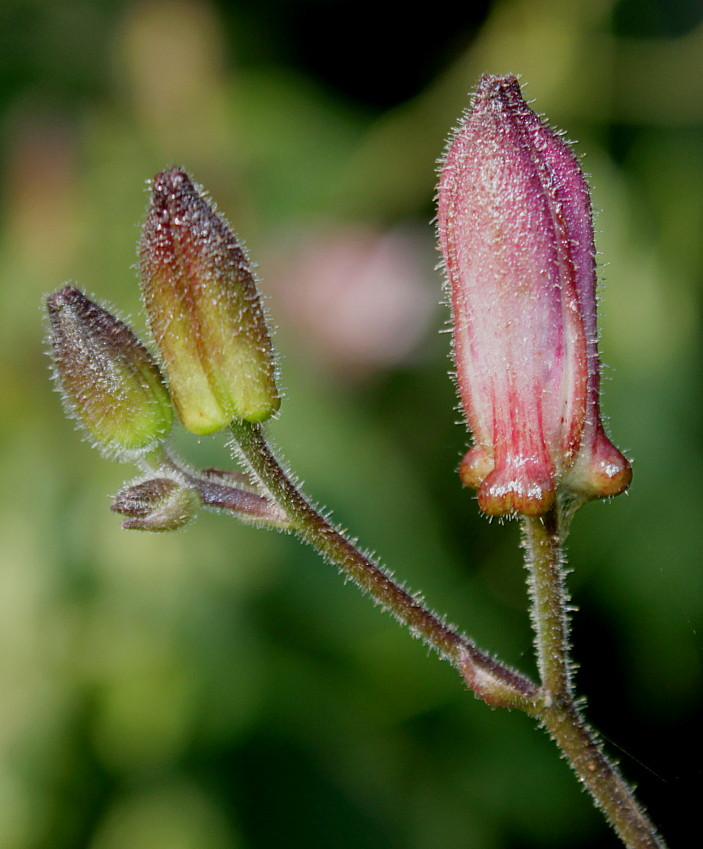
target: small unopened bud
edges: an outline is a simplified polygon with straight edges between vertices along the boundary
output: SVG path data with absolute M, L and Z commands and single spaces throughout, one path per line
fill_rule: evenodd
M 104 454 L 126 460 L 131 460 L 155 448 L 170 431 L 173 420 L 172 406 L 158 367 L 149 353 L 124 323 L 90 300 L 74 286 L 67 285 L 47 297 L 49 333 L 56 376 L 63 390 L 63 399 L 68 410 L 88 431 Z
M 185 428 L 201 435 L 219 430 L 238 417 L 255 423 L 265 419 L 278 409 L 280 401 L 275 382 L 275 366 L 270 338 L 250 263 L 229 225 L 185 172 L 175 168 L 158 174 L 153 180 L 151 201 L 140 244 L 140 267 L 143 292 L 149 323 L 165 367 L 174 404 Z
M 127 486 L 118 493 L 111 507 L 113 511 L 132 517 L 122 523 L 122 528 L 152 531 L 166 531 L 180 528 L 196 515 L 201 505 L 201 500 L 194 490 L 170 478 L 162 477 L 140 481 Z
M 630 464 L 605 435 L 599 409 L 600 366 L 597 349 L 595 253 L 588 188 L 576 158 L 564 141 L 525 105 L 516 77 L 486 75 L 481 79 L 473 105 L 453 138 L 443 165 L 438 192 L 439 241 L 451 290 L 457 385 L 475 443 L 461 465 L 462 482 L 478 489 L 478 503 L 485 513 L 540 515 L 553 507 L 558 489 L 584 499 L 615 495 L 627 488 L 631 478 Z

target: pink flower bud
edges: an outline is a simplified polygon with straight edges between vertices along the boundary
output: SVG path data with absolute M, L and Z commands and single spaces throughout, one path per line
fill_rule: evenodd
M 539 515 L 553 507 L 558 489 L 584 499 L 616 495 L 626 489 L 632 476 L 629 463 L 605 435 L 599 411 L 599 361 L 597 348 L 595 251 L 588 188 L 575 156 L 561 138 L 532 112 L 523 100 L 515 76 L 483 76 L 472 106 L 451 142 L 442 169 L 438 193 L 439 241 L 451 290 L 457 385 L 474 442 L 459 471 L 464 484 L 477 488 L 479 505 L 485 513 Z

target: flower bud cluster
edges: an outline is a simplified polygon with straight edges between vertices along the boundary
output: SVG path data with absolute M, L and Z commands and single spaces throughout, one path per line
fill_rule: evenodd
M 589 191 L 577 160 L 566 143 L 525 104 L 515 76 L 483 76 L 473 103 L 447 149 L 438 189 L 438 233 L 451 296 L 457 386 L 474 443 L 460 465 L 462 483 L 476 488 L 480 507 L 487 515 L 542 515 L 553 508 L 560 492 L 578 501 L 615 495 L 628 488 L 631 465 L 605 434 L 599 407 L 600 364 L 597 350 L 595 253 Z M 69 407 L 105 453 L 129 460 L 154 451 L 169 433 L 175 409 L 186 430 L 207 435 L 237 421 L 260 422 L 275 414 L 280 404 L 271 340 L 251 264 L 230 226 L 199 187 L 178 167 L 156 175 L 139 248 L 141 284 L 147 317 L 165 375 L 128 327 L 70 285 L 47 298 L 54 364 Z M 127 527 L 178 527 L 203 503 L 204 483 L 194 496 L 188 485 L 159 476 L 133 485 L 118 497 L 115 508 L 132 516 Z M 211 482 L 205 503 L 250 513 L 266 521 L 285 524 L 287 516 L 274 514 L 261 492 L 245 507 Z
M 129 485 L 116 496 L 113 509 L 128 516 L 122 527 L 169 531 L 184 525 L 203 505 L 228 511 L 244 519 L 284 527 L 288 517 L 264 495 L 234 486 L 212 483 L 203 475 L 172 477 L 173 461 L 160 449 L 172 426 L 175 409 L 183 425 L 197 435 L 222 429 L 237 419 L 259 422 L 274 414 L 279 405 L 272 346 L 250 264 L 229 225 L 184 172 L 175 168 L 154 177 L 151 200 L 140 244 L 140 268 L 147 315 L 165 373 L 127 325 L 69 284 L 47 297 L 49 337 L 56 374 L 67 407 L 106 455 L 125 461 L 135 461 L 154 474 Z

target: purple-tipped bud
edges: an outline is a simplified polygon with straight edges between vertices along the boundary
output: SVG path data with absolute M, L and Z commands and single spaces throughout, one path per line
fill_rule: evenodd
M 126 460 L 131 460 L 155 448 L 170 431 L 173 420 L 172 406 L 158 367 L 149 353 L 125 324 L 91 301 L 75 287 L 67 285 L 47 297 L 49 334 L 56 374 L 68 409 L 94 438 L 104 454 Z
M 161 477 L 153 479 L 143 480 L 127 486 L 118 493 L 111 507 L 113 511 L 132 517 L 122 523 L 124 529 L 155 531 L 175 530 L 181 527 L 196 515 L 201 505 L 201 501 L 196 491 L 170 478 Z
M 275 366 L 269 334 L 249 261 L 228 224 L 184 171 L 175 168 L 158 174 L 153 180 L 151 201 L 140 244 L 140 266 L 143 292 L 149 323 L 165 367 L 174 404 L 185 427 L 194 433 L 203 434 L 220 430 L 236 418 L 257 422 L 265 419 L 278 409 L 280 401 L 275 382 Z
M 477 488 L 480 508 L 490 515 L 539 515 L 553 507 L 558 487 L 587 499 L 615 495 L 626 489 L 632 476 L 629 464 L 604 433 L 599 410 L 599 361 L 597 349 L 595 253 L 589 192 L 575 155 L 559 136 L 534 114 L 523 100 L 515 76 L 483 76 L 472 106 L 451 142 L 442 169 L 438 193 L 439 240 L 451 292 L 457 384 L 475 444 L 463 460 L 460 472 L 464 484 Z

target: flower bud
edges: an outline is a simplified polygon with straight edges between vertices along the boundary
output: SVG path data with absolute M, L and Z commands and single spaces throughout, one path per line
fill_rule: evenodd
M 142 480 L 127 486 L 118 493 L 111 507 L 112 510 L 131 517 L 121 524 L 124 529 L 132 529 L 154 531 L 174 530 L 180 528 L 196 515 L 201 505 L 201 501 L 196 491 L 171 478 L 161 477 L 152 479 Z
M 149 353 L 125 324 L 91 301 L 75 287 L 67 285 L 47 297 L 49 334 L 56 374 L 68 409 L 95 439 L 103 453 L 125 460 L 131 460 L 155 448 L 170 431 L 173 420 L 173 410 L 158 367 Z
M 616 495 L 628 487 L 631 477 L 630 464 L 605 435 L 599 411 L 599 361 L 597 348 L 595 251 L 588 188 L 575 156 L 563 140 L 527 107 L 514 76 L 483 76 L 472 106 L 451 142 L 443 164 L 438 191 L 438 238 L 451 291 L 457 386 L 475 444 L 463 459 L 460 471 L 463 482 L 478 489 L 479 506 L 485 513 L 540 515 L 553 506 L 558 488 L 582 499 Z
M 186 429 L 202 435 L 220 430 L 236 418 L 257 422 L 265 419 L 278 409 L 280 401 L 275 382 L 275 366 L 269 334 L 250 264 L 229 225 L 183 171 L 175 168 L 158 174 L 153 180 L 151 201 L 140 244 L 140 264 L 142 287 L 149 323 L 164 364 L 174 404 Z

